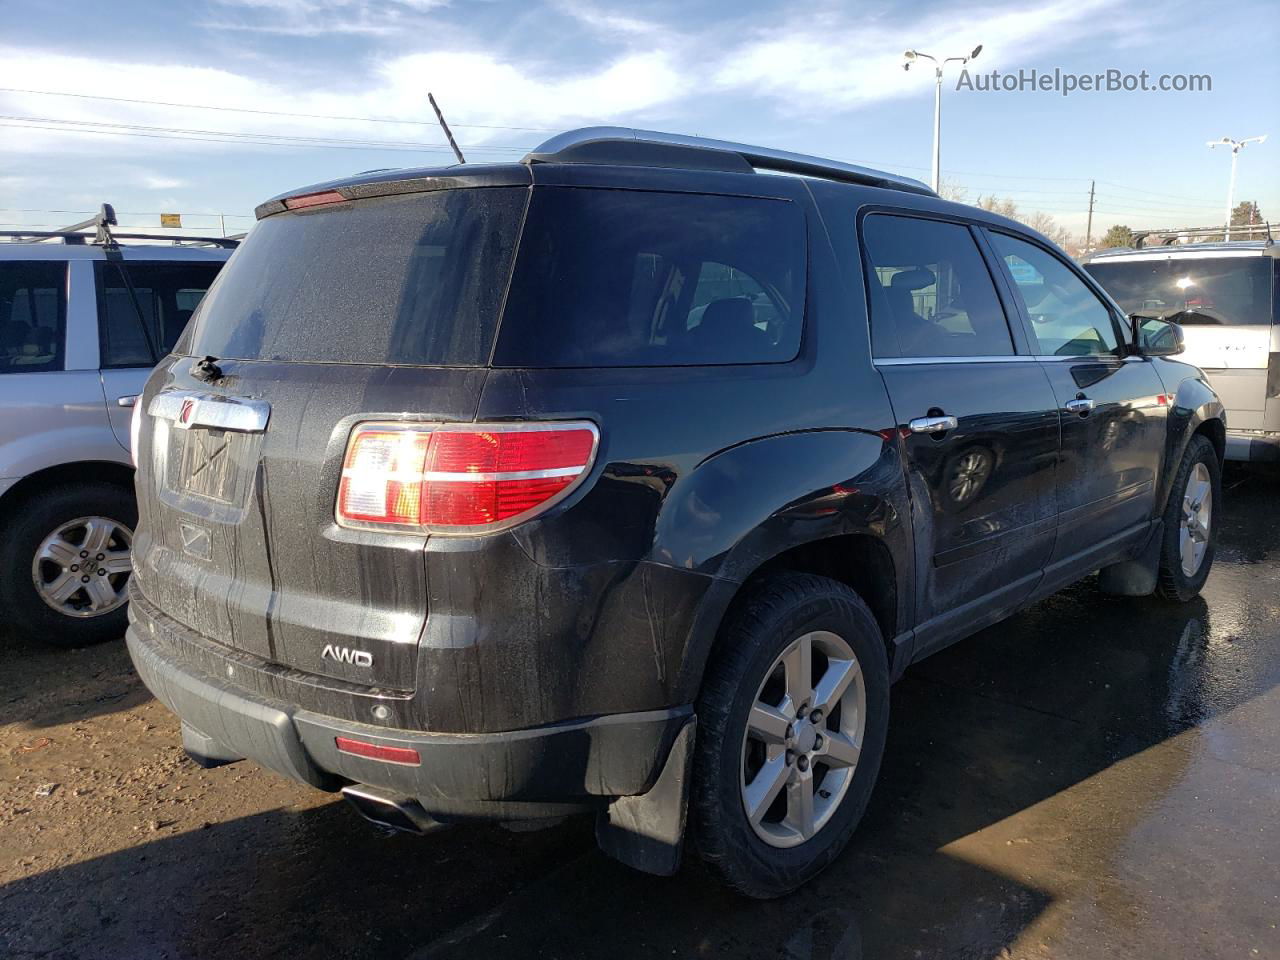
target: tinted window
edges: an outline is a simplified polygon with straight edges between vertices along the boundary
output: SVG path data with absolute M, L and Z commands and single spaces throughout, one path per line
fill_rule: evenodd
M 200 310 L 190 352 L 225 358 L 431 365 L 482 365 L 487 363 L 520 219 L 528 194 L 527 187 L 445 190 L 347 202 L 272 215 L 258 223 L 227 265 Z
M 1033 345 L 1041 354 L 1066 356 L 1108 354 L 1116 350 L 1118 343 L 1111 311 L 1066 264 L 1043 248 L 1005 234 L 991 233 L 991 239 L 994 247 L 1007 266 L 1018 295 L 1022 299 L 1029 317 Z
M 60 370 L 63 366 L 65 315 L 65 285 L 66 267 L 64 262 L 24 262 L 0 261 L 0 374 Z
M 1271 257 L 1186 258 L 1120 262 L 1101 261 L 1089 264 L 1086 269 L 1127 312 L 1158 316 L 1185 325 L 1210 325 L 1271 324 L 1272 314 Z
M 863 226 L 864 247 L 871 266 L 868 276 L 870 293 L 873 352 L 880 357 L 948 357 L 1012 355 L 1013 347 L 1008 325 L 988 269 L 970 232 L 966 226 L 924 219 L 882 215 L 867 216 Z
M 218 262 L 181 263 L 177 262 L 113 261 L 98 264 L 101 365 L 105 367 L 151 366 L 171 350 L 222 265 Z M 128 271 L 137 301 L 137 307 L 121 275 L 121 268 Z M 153 356 L 152 345 L 158 351 Z
M 768 199 L 598 189 L 539 187 L 534 190 L 494 360 L 502 366 L 573 367 L 677 366 L 785 362 L 798 354 L 804 309 L 806 253 L 804 212 L 791 202 Z

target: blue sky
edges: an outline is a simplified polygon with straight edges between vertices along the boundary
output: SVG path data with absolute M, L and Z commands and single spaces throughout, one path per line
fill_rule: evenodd
M 933 81 L 929 69 L 902 71 L 902 51 L 912 47 L 947 57 L 985 46 L 972 71 L 1054 70 L 1210 74 L 1211 93 L 984 93 L 954 89 L 958 65 L 950 66 L 943 97 L 943 175 L 976 197 L 994 192 L 1083 234 L 1089 179 L 1099 180 L 1095 232 L 1117 222 L 1152 227 L 1221 222 L 1230 155 L 1204 146 L 1210 138 L 1272 135 L 1241 154 L 1236 199 L 1256 199 L 1267 217 L 1280 221 L 1280 20 L 1273 0 L 1214 5 L 1178 0 L 1139 4 L 1114 0 L 1008 0 L 986 3 L 806 3 L 741 0 L 735 3 L 454 0 L 193 0 L 189 2 L 0 0 L 0 178 L 0 223 L 63 224 L 109 199 L 130 225 L 156 226 L 158 211 L 181 211 L 187 228 L 212 228 L 214 211 L 229 214 L 228 231 L 250 226 L 253 205 L 292 187 L 372 168 L 432 165 L 450 160 L 425 98 L 429 89 L 439 98 L 470 160 L 513 160 L 556 130 L 607 122 L 741 140 L 864 163 L 927 179 L 930 159 Z M 278 135 L 367 142 L 322 146 L 244 141 Z M 82 95 L 222 107 L 218 110 L 90 98 Z M 317 116 L 274 116 L 248 109 Z

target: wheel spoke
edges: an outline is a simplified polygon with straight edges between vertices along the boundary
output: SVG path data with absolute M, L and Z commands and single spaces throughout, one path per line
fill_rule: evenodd
M 43 586 L 44 594 L 57 604 L 65 603 L 76 591 L 82 585 L 78 576 L 65 571 L 53 581 Z
M 104 551 L 115 529 L 115 525 L 106 519 L 98 517 L 93 517 L 86 521 L 85 526 L 86 532 L 82 549 L 93 555 Z
M 117 599 L 116 591 L 107 580 L 105 576 L 94 576 L 88 584 L 83 584 L 89 597 L 91 609 L 98 610 L 111 606 Z
M 748 723 L 748 729 L 756 738 L 766 743 L 781 744 L 785 742 L 787 729 L 792 721 L 783 710 L 785 709 L 758 702 L 752 708 Z
M 786 692 L 793 704 L 800 705 L 809 702 L 812 692 L 812 637 L 807 634 L 799 638 L 792 650 L 784 658 Z
M 78 548 L 62 539 L 54 539 L 45 544 L 40 553 L 40 558 L 52 561 L 65 569 L 78 561 L 79 555 Z
M 1181 558 L 1184 572 L 1190 575 L 1194 572 L 1195 562 L 1195 541 L 1189 529 L 1183 533 L 1181 540 Z
M 860 754 L 860 748 L 852 739 L 845 734 L 832 731 L 824 736 L 824 743 L 821 752 L 822 759 L 829 767 L 852 767 L 857 764 Z
M 749 820 L 753 823 L 759 823 L 787 781 L 790 770 L 782 753 L 765 763 L 744 790 L 744 801 Z
M 107 558 L 101 565 L 109 574 L 124 573 L 130 573 L 132 570 L 132 563 L 131 554 L 126 551 L 111 551 L 106 554 Z
M 787 811 L 784 822 L 805 839 L 813 837 L 815 824 L 814 797 L 814 779 L 811 772 L 799 776 L 787 786 Z
M 847 660 L 829 659 L 827 668 L 814 690 L 813 702 L 812 706 L 816 709 L 820 709 L 825 713 L 830 713 L 843 696 L 858 672 L 857 661 Z

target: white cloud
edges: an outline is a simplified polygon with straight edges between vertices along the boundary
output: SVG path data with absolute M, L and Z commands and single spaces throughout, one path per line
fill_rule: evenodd
M 938 13 L 928 19 L 890 25 L 880 21 L 860 22 L 856 16 L 829 13 L 805 18 L 802 25 L 776 27 L 761 32 L 724 58 L 712 76 L 720 89 L 741 90 L 786 101 L 790 111 L 810 114 L 850 108 L 920 92 L 924 74 L 932 81 L 932 65 L 924 61 L 917 70 L 903 71 L 902 51 L 913 47 L 941 57 L 964 55 L 981 42 L 984 51 L 971 69 L 983 71 L 1028 63 L 1030 58 L 1064 46 L 1086 35 L 1122 35 L 1129 25 L 1116 16 L 1118 0 L 1050 0 L 1033 7 L 971 9 Z M 954 78 L 958 64 L 949 67 Z
M 543 130 L 603 122 L 642 123 L 652 114 L 679 128 L 681 116 L 697 116 L 704 127 L 719 94 L 774 99 L 787 114 L 824 115 L 919 92 L 933 79 L 927 64 L 906 74 L 901 68 L 901 50 L 911 46 L 944 56 L 985 44 L 977 69 L 1025 65 L 1087 35 L 1104 40 L 1133 27 L 1114 0 L 1039 0 L 1038 6 L 939 12 L 929 18 L 860 15 L 841 8 L 783 8 L 768 28 L 747 26 L 760 20 L 720 23 L 701 32 L 684 32 L 605 9 L 588 0 L 554 0 L 563 20 L 610 39 L 614 56 L 589 65 L 542 57 L 535 37 L 520 45 L 527 55 L 505 54 L 481 40 L 464 41 L 451 34 L 447 48 L 398 55 L 372 54 L 366 63 L 349 63 L 330 89 L 293 77 L 285 60 L 264 78 L 224 66 L 102 59 L 0 45 L 0 87 L 23 87 L 234 108 L 320 115 L 307 118 L 0 92 L 0 116 L 54 119 L 85 124 L 125 124 L 188 131 L 189 141 L 166 139 L 157 130 L 81 126 L 78 134 L 40 119 L 3 130 L 0 153 L 46 154 L 53 151 L 131 158 L 176 151 L 202 157 L 234 150 L 283 151 L 279 146 L 215 143 L 220 133 L 357 139 L 431 145 L 396 154 L 405 164 L 447 161 L 449 155 L 425 99 L 434 91 L 470 159 L 513 159 L 545 137 Z M 443 0 L 407 0 L 383 5 L 366 0 L 219 0 L 219 8 L 268 20 L 277 27 L 353 17 L 369 23 L 435 10 Z M 364 123 L 342 117 L 404 117 L 404 123 Z M 497 131 L 484 125 L 538 129 Z M 252 64 L 260 72 L 272 60 Z
M 104 154 L 174 151 L 215 152 L 248 145 L 223 145 L 205 141 L 226 132 L 243 135 L 279 135 L 423 143 L 445 148 L 438 128 L 428 122 L 427 90 L 434 91 L 449 119 L 458 124 L 459 141 L 476 148 L 477 159 L 515 156 L 544 137 L 539 131 L 500 131 L 470 128 L 468 124 L 550 128 L 617 118 L 678 99 L 684 78 L 665 53 L 626 53 L 598 67 L 557 73 L 540 64 L 521 65 L 486 52 L 444 52 L 405 55 L 377 63 L 359 92 L 291 87 L 284 74 L 278 84 L 222 68 L 160 63 L 103 62 L 99 59 L 0 47 L 0 87 L 38 88 L 75 94 L 99 90 L 102 75 L 113 78 L 106 96 L 234 108 L 223 111 L 23 93 L 0 93 L 0 115 L 34 118 L 0 138 L 0 152 L 37 153 L 58 149 Z M 156 137 L 158 127 L 188 131 L 189 142 Z M 405 123 L 363 123 L 341 117 L 406 117 Z M 305 118 L 234 112 L 235 108 L 319 115 Z M 48 130 L 51 118 L 77 126 L 73 132 Z M 505 136 L 513 145 L 504 151 L 491 148 L 495 138 Z M 148 129 L 107 128 L 105 124 L 131 125 Z M 437 159 L 424 151 L 421 161 Z
M 201 25 L 214 29 L 306 37 L 336 34 L 391 36 L 422 22 L 422 15 L 447 5 L 450 0 L 215 0 L 228 14 Z
M 145 189 L 157 191 L 166 191 L 188 186 L 188 181 L 178 178 L 140 170 L 136 178 L 136 182 Z

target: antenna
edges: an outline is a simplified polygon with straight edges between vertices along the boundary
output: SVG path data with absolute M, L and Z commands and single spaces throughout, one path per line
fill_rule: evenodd
M 465 164 L 465 159 L 432 93 L 428 92 L 428 99 L 447 138 L 449 144 L 457 158 L 460 164 Z

